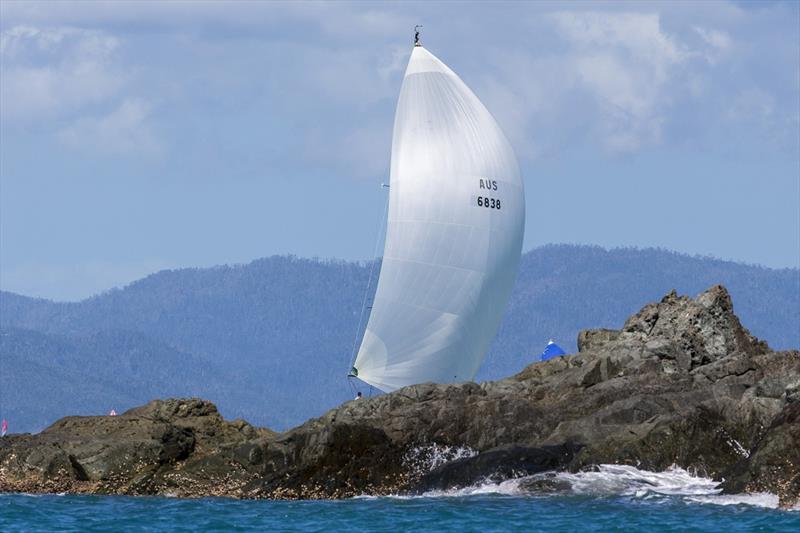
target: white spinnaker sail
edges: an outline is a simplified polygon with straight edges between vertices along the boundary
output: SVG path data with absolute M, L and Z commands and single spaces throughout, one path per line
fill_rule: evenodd
M 387 233 L 380 275 L 369 321 L 353 369 L 358 378 L 386 392 L 411 384 L 430 381 L 442 383 L 468 381 L 474 379 L 498 327 L 516 277 L 521 251 L 525 215 L 523 184 L 512 148 L 493 117 L 463 81 L 434 55 L 417 45 L 411 55 L 398 100 L 393 135 Z

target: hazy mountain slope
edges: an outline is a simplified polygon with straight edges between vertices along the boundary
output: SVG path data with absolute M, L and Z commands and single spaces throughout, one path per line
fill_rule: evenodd
M 192 355 L 181 352 L 139 333 L 120 331 L 106 331 L 87 337 L 70 337 L 13 328 L 0 330 L 0 351 L 3 365 L 2 400 L 2 415 L 12 421 L 14 431 L 37 430 L 51 423 L 55 417 L 70 414 L 102 414 L 114 409 L 120 412 L 155 397 L 190 396 L 214 397 L 229 406 L 229 416 L 244 417 L 258 415 L 254 407 L 260 405 L 261 398 L 254 381 Z
M 53 335 L 57 341 L 38 350 L 0 349 L 4 376 L 25 376 L 31 389 L 63 391 L 74 372 L 95 386 L 108 377 L 97 367 L 99 361 L 108 368 L 108 374 L 125 378 L 119 399 L 137 397 L 136 402 L 173 393 L 201 395 L 217 402 L 225 416 L 245 416 L 253 422 L 281 429 L 321 412 L 351 395 L 344 377 L 348 369 L 369 267 L 362 264 L 271 256 L 245 265 L 159 272 L 119 289 L 76 303 L 55 303 L 2 292 L 0 300 L 0 325 L 5 328 L 23 328 Z M 800 280 L 798 270 L 774 270 L 657 250 L 607 249 L 561 245 L 541 247 L 525 254 L 510 306 L 479 378 L 507 376 L 531 362 L 551 337 L 569 351 L 574 350 L 577 331 L 589 327 L 619 327 L 623 319 L 672 288 L 693 295 L 718 282 L 728 286 L 738 314 L 753 333 L 779 349 L 800 346 Z M 65 402 L 56 403 L 51 420 L 68 413 L 106 410 L 107 402 L 94 396 L 108 393 L 95 391 L 76 403 L 84 407 L 67 410 Z M 68 343 L 72 367 L 58 367 L 59 343 Z M 3 386 L 4 409 L 22 403 L 23 397 Z
M 88 335 L 107 329 L 122 329 L 139 331 L 191 352 L 210 356 L 219 362 L 237 364 L 241 353 L 262 354 L 267 358 L 286 357 L 281 367 L 290 367 L 299 350 L 305 352 L 322 340 L 326 348 L 333 342 L 341 357 L 341 366 L 347 366 L 368 274 L 367 268 L 356 263 L 330 262 L 275 256 L 243 265 L 159 272 L 129 285 L 77 303 L 55 303 L 31 299 L 27 307 L 16 294 L 3 299 L 1 324 L 65 335 Z

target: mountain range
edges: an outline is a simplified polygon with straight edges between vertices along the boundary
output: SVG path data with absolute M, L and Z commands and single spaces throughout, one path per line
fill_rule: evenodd
M 38 431 L 66 414 L 99 414 L 138 405 L 156 397 L 199 396 L 215 402 L 226 418 L 240 418 L 281 431 L 351 398 L 353 390 L 345 378 L 366 319 L 359 324 L 364 300 L 369 305 L 376 281 L 367 286 L 372 263 L 273 256 L 242 265 L 166 270 L 79 302 L 56 302 L 0 291 L 0 416 L 9 420 L 11 431 Z M 618 328 L 627 316 L 672 289 L 692 296 L 715 284 L 725 284 L 732 296 L 736 312 L 749 330 L 776 350 L 800 347 L 800 269 L 774 269 L 654 249 L 606 249 L 590 246 L 548 245 L 525 252 L 508 309 L 477 380 L 496 379 L 514 374 L 535 360 L 551 338 L 569 352 L 575 352 L 578 331 L 588 328 Z

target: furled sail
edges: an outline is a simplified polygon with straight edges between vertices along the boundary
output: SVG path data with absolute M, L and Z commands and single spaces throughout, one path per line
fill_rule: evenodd
M 484 358 L 506 306 L 515 279 L 520 258 L 525 213 L 523 184 L 512 148 L 491 114 L 457 75 L 422 46 L 415 46 L 408 64 L 397 105 L 393 135 L 387 232 L 381 271 L 369 320 L 352 372 L 360 379 L 386 392 L 408 385 L 429 381 L 444 383 L 473 380 Z

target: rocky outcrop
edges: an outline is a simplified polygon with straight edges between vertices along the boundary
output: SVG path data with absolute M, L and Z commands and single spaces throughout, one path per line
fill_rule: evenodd
M 0 439 L 0 491 L 51 492 L 80 492 L 110 494 L 162 494 L 193 495 L 199 486 L 201 493 L 211 495 L 235 494 L 235 489 L 249 479 L 246 472 L 228 466 L 236 461 L 231 452 L 242 444 L 274 436 L 270 431 L 253 427 L 241 420 L 225 422 L 213 404 L 200 399 L 180 400 L 154 401 L 118 416 L 86 417 L 65 417 L 37 435 L 13 435 Z
M 721 480 L 726 491 L 770 491 L 778 493 L 784 506 L 796 502 L 800 489 L 800 352 L 773 352 L 739 323 L 726 289 L 717 285 L 693 299 L 672 293 L 628 319 L 621 330 L 590 330 L 579 333 L 579 353 L 531 365 L 515 376 L 496 382 L 450 385 L 420 384 L 374 398 L 352 401 L 281 435 L 254 428 L 243 422 L 224 422 L 210 403 L 192 399 L 154 402 L 116 417 L 69 417 L 38 434 L 0 439 L 0 490 L 100 492 L 105 493 L 199 495 L 220 494 L 253 498 L 329 498 L 461 487 L 488 478 L 498 480 L 557 469 L 578 470 L 606 463 L 630 464 L 655 471 L 678 465 Z

